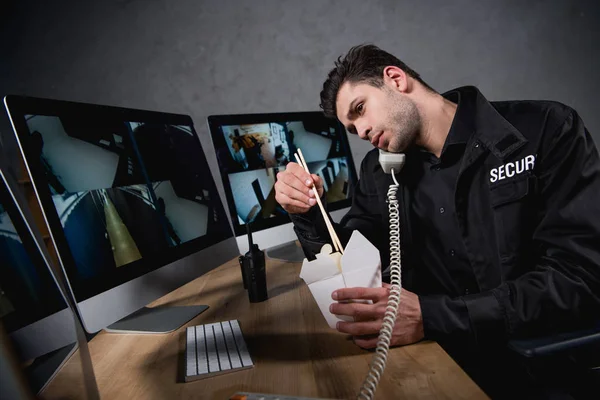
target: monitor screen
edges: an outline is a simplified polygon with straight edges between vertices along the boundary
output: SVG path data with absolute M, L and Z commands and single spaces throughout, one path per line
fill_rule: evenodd
M 7 101 L 19 143 L 32 177 L 62 263 L 77 301 L 82 301 L 231 237 L 231 229 L 190 116 L 60 101 L 15 97 Z
M 245 224 L 250 223 L 254 232 L 290 222 L 288 215 L 276 201 L 274 186 L 278 172 L 284 171 L 289 162 L 295 162 L 294 154 L 300 149 L 307 163 L 310 172 L 319 176 L 323 180 L 329 212 L 350 206 L 354 184 L 356 180 L 354 166 L 345 130 L 339 122 L 327 118 L 321 112 L 233 115 L 209 116 L 208 121 L 231 214 L 236 235 L 246 234 Z
M 6 330 L 10 333 L 43 319 L 67 308 L 66 302 L 63 298 L 45 260 L 37 247 L 35 240 L 30 234 L 24 221 L 3 179 L 0 179 L 0 317 Z

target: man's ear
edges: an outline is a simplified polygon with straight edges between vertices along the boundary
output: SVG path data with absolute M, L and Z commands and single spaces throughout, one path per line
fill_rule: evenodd
M 394 89 L 399 91 L 403 93 L 407 92 L 410 88 L 407 74 L 401 68 L 394 66 L 386 66 L 383 71 L 383 79 L 385 84 L 388 85 Z

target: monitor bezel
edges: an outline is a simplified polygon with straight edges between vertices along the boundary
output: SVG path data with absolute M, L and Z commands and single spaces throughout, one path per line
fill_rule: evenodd
M 42 315 L 28 316 L 28 319 L 21 321 L 15 326 L 9 326 L 4 323 L 4 327 L 9 332 L 15 331 L 68 308 L 68 304 L 62 293 L 54 276 L 51 271 L 47 262 L 37 242 L 31 233 L 29 224 L 27 223 L 13 194 L 13 190 L 8 185 L 4 173 L 0 171 L 0 203 L 5 209 L 14 227 L 31 262 L 37 268 L 42 266 L 46 268 L 49 275 L 48 283 L 53 284 L 62 302 L 62 306 L 46 315 Z
M 24 323 L 12 329 L 5 325 L 5 328 L 16 346 L 19 357 L 23 361 L 31 360 L 55 350 L 74 343 L 77 349 L 76 322 L 75 315 L 55 274 L 51 267 L 51 263 L 43 246 L 41 235 L 38 230 L 33 229 L 23 207 L 27 207 L 26 201 L 21 194 L 16 192 L 18 189 L 14 180 L 4 170 L 3 166 L 0 166 L 0 201 L 4 206 L 26 250 L 34 263 L 38 263 L 45 268 L 51 279 L 47 282 L 53 285 L 63 302 L 63 307 L 47 315 L 41 317 L 31 318 Z M 39 332 L 47 332 L 42 341 L 39 336 Z
M 78 303 L 85 301 L 141 277 L 193 254 L 224 242 L 233 237 L 228 219 L 214 180 L 211 190 L 220 204 L 220 213 L 227 225 L 222 234 L 206 235 L 171 249 L 167 252 L 135 262 L 140 266 L 135 273 L 121 273 L 107 277 L 102 281 L 84 283 L 77 278 L 75 261 L 65 235 L 59 216 L 53 203 L 51 192 L 44 177 L 41 163 L 26 143 L 30 133 L 26 121 L 26 115 L 59 116 L 66 113 L 105 113 L 120 118 L 125 122 L 162 123 L 172 125 L 185 125 L 191 127 L 194 139 L 204 156 L 206 167 L 210 169 L 210 165 L 195 129 L 192 119 L 187 115 L 87 103 L 50 99 L 21 96 L 6 96 L 4 100 L 17 141 L 39 202 L 60 262 L 74 297 Z
M 215 135 L 221 135 L 220 127 L 228 125 L 238 125 L 293 122 L 309 120 L 317 118 L 323 120 L 329 120 L 340 138 L 348 165 L 350 190 L 353 190 L 357 183 L 357 176 L 352 153 L 345 128 L 338 120 L 328 119 L 321 111 L 305 111 L 301 112 L 260 113 L 246 114 L 231 114 L 211 115 L 206 118 L 213 146 L 216 153 Z M 233 227 L 236 237 L 242 236 L 247 234 L 246 226 L 239 223 L 238 216 L 228 175 L 222 171 L 218 158 L 219 172 L 225 193 Z M 252 222 L 252 232 L 260 231 L 291 223 L 291 219 L 287 216 L 277 216 Z M 351 207 L 352 197 L 332 203 L 327 203 L 327 210 L 331 212 Z

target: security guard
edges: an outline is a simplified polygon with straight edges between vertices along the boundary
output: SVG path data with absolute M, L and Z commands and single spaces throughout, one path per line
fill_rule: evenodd
M 545 101 L 519 101 L 489 102 L 475 87 L 462 87 L 440 95 L 425 83 L 418 74 L 394 56 L 372 45 L 356 46 L 336 62 L 321 91 L 321 105 L 326 115 L 340 120 L 350 132 L 372 143 L 375 148 L 363 159 L 351 209 L 335 229 L 344 245 L 354 230 L 358 230 L 379 249 L 383 266 L 389 265 L 389 220 L 386 194 L 393 179 L 378 164 L 378 150 L 406 153 L 406 164 L 398 175 L 400 211 L 403 291 L 391 345 L 404 345 L 424 339 L 436 340 L 493 397 L 509 396 L 514 383 L 531 381 L 531 377 L 521 371 L 505 349 L 509 339 L 573 329 L 597 320 L 600 313 L 600 163 L 596 147 L 577 112 L 561 103 Z M 306 254 L 311 259 L 329 239 L 326 227 L 315 205 L 315 196 L 323 194 L 322 183 L 317 175 L 309 175 L 293 162 L 277 176 L 276 200 L 289 212 Z M 351 288 L 334 291 L 331 310 L 334 314 L 354 316 L 356 322 L 339 322 L 337 330 L 352 335 L 357 345 L 366 348 L 375 347 L 390 289 L 384 288 Z M 340 302 L 349 299 L 371 299 L 373 304 Z M 310 190 L 314 181 L 318 194 Z

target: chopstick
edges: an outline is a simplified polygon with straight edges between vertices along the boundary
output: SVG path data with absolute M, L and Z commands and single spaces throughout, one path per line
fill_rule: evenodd
M 344 255 L 343 247 L 335 231 L 320 199 L 318 191 L 313 183 L 312 188 L 315 194 L 315 198 L 322 214 L 334 247 L 335 251 L 339 252 Z M 306 162 L 300 149 L 298 149 L 298 153 L 294 155 L 299 165 L 310 175 L 310 171 L 309 170 Z

